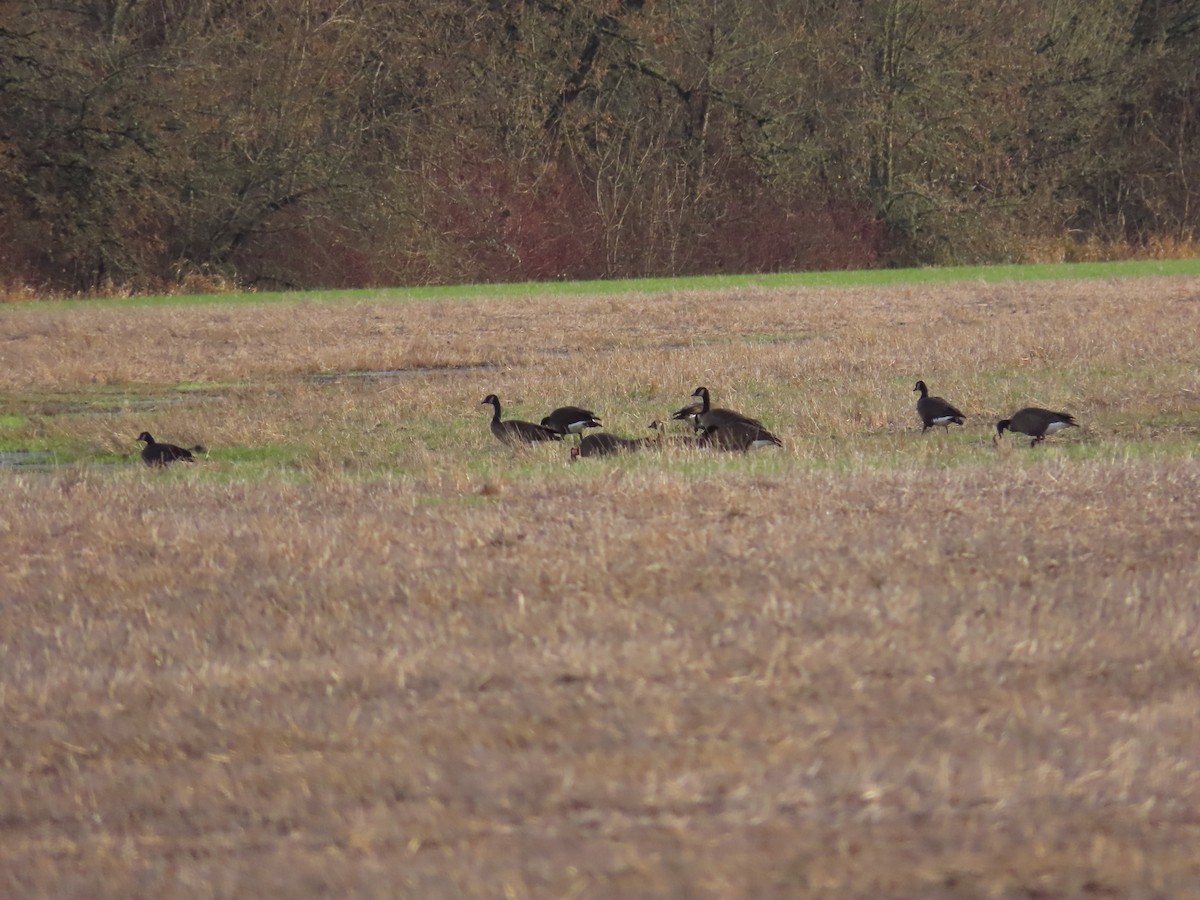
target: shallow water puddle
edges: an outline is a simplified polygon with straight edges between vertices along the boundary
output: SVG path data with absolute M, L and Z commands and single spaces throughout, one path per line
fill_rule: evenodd
M 314 383 L 323 384 L 337 383 L 343 380 L 378 381 L 396 381 L 411 378 L 438 375 L 448 375 L 492 371 L 499 367 L 494 362 L 474 364 L 447 366 L 430 366 L 395 369 L 348 371 L 315 374 L 308 376 L 307 380 Z
M 15 468 L 48 469 L 60 464 L 53 453 L 46 451 L 18 450 L 0 451 L 0 468 Z

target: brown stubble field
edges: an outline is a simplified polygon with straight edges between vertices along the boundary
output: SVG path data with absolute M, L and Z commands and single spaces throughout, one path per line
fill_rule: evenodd
M 0 308 L 0 440 L 53 450 L 68 465 L 0 469 L 0 741 L 0 896 L 99 897 L 1187 897 L 1200 889 L 1200 280 L 1179 279 L 410 302 L 371 299 L 322 303 Z M 490 438 L 482 396 L 495 391 L 517 417 L 536 419 L 561 402 L 591 406 L 614 432 L 634 437 L 705 383 L 717 402 L 755 413 L 785 440 L 785 449 L 735 457 L 678 447 L 568 466 L 566 444 L 513 453 Z M 991 424 L 1027 402 L 1070 410 L 1084 426 L 1031 451 L 1021 438 L 993 447 Z M 918 376 L 969 414 L 966 428 L 920 436 L 911 388 Z M 139 465 L 134 437 L 145 428 L 162 440 L 209 447 L 196 466 L 156 473 Z

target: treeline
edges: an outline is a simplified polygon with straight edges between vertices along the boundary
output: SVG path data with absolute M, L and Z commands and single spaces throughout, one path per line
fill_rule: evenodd
M 383 3 L 360 0 L 0 0 L 0 284 L 27 283 L 58 290 L 158 290 L 204 283 L 272 287 L 326 287 L 487 280 L 573 278 L 1019 260 L 1084 241 L 1117 248 L 1193 240 L 1200 222 L 1200 2 L 1196 0 L 537 0 Z

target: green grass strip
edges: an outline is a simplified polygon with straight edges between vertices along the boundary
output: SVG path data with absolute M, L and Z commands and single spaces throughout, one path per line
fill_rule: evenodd
M 1200 259 L 1099 262 L 875 269 L 863 270 L 545 282 L 491 283 L 372 289 L 213 294 L 56 301 L 25 301 L 0 305 L 0 309 L 57 307 L 132 306 L 231 304 L 261 304 L 281 302 L 409 301 L 485 299 L 718 290 L 733 288 L 844 288 L 980 282 L 1031 281 L 1200 275 Z

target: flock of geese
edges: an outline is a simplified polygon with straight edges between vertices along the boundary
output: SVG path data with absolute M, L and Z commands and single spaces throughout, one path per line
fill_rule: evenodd
M 1024 434 L 1032 438 L 1029 446 L 1034 447 L 1048 436 L 1069 427 L 1079 427 L 1071 414 L 1038 407 L 1024 407 L 1011 416 L 996 423 L 997 434 L 992 440 L 1002 438 L 1005 430 Z M 921 393 L 916 405 L 917 413 L 923 423 L 922 433 L 936 425 L 943 425 L 947 430 L 950 424 L 963 425 L 965 416 L 942 397 L 929 395 L 927 386 L 923 380 L 918 380 L 912 391 Z
M 571 449 L 570 458 L 572 462 L 581 457 L 606 456 L 674 442 L 687 446 L 745 452 L 763 447 L 782 446 L 782 442 L 757 419 L 730 409 L 712 406 L 709 390 L 701 385 L 692 394 L 693 402 L 672 414 L 672 419 L 691 423 L 694 435 L 666 437 L 662 423 L 656 420 L 648 426 L 655 432 L 654 437 L 626 438 L 604 432 L 582 435 L 586 429 L 603 427 L 601 421 L 592 411 L 576 406 L 558 407 L 538 423 L 502 418 L 501 402 L 496 394 L 489 394 L 480 403 L 494 407 L 489 429 L 496 439 L 509 446 L 520 446 L 560 440 L 569 435 L 580 436 L 579 444 Z M 1077 426 L 1072 414 L 1036 407 L 1025 407 L 997 423 L 995 442 L 1008 430 L 1031 437 L 1031 448 L 1059 430 Z M 935 426 L 963 425 L 966 416 L 944 398 L 930 395 L 925 382 L 919 379 L 913 390 L 920 393 L 915 407 L 922 424 L 922 433 Z M 142 431 L 137 440 L 146 444 L 140 455 L 145 464 L 152 467 L 164 467 L 177 462 L 194 462 L 193 452 L 206 452 L 203 446 L 187 448 L 156 441 L 148 431 Z
M 653 437 L 632 439 L 601 432 L 583 436 L 584 430 L 603 426 L 594 412 L 577 406 L 566 406 L 555 409 L 538 423 L 516 420 L 503 420 L 500 399 L 494 394 L 490 394 L 480 402 L 494 407 L 490 427 L 492 435 L 506 445 L 517 446 L 560 440 L 571 434 L 580 435 L 579 445 L 571 449 L 571 461 L 580 457 L 603 456 L 661 445 L 664 440 L 662 423 L 656 420 L 648 426 L 656 432 Z M 672 419 L 691 422 L 695 435 L 682 441 L 696 447 L 745 452 L 762 447 L 782 446 L 782 442 L 758 420 L 734 410 L 712 406 L 709 390 L 701 385 L 692 393 L 693 402 L 672 414 Z M 999 440 L 1007 430 L 1031 437 L 1031 448 L 1064 428 L 1077 426 L 1072 414 L 1035 407 L 1025 407 L 997 423 L 995 441 Z M 921 393 L 915 407 L 922 424 L 922 433 L 935 426 L 964 425 L 965 415 L 941 396 L 931 396 L 924 381 L 918 380 L 912 391 Z
M 579 446 L 571 448 L 571 461 L 581 457 L 602 456 L 639 449 L 648 446 L 659 446 L 666 441 L 662 424 L 658 419 L 648 426 L 656 432 L 653 437 L 633 439 L 602 432 L 581 436 L 584 429 L 601 427 L 601 422 L 592 411 L 576 406 L 558 407 L 538 423 L 515 420 L 502 420 L 499 397 L 490 393 L 481 403 L 493 405 L 493 417 L 490 424 L 491 433 L 503 443 L 516 446 L 558 440 L 570 434 L 581 435 Z M 693 394 L 697 401 L 675 412 L 671 419 L 691 421 L 696 437 L 684 441 L 694 446 L 736 451 L 743 451 L 766 446 L 782 446 L 782 442 L 758 420 L 729 409 L 712 407 L 709 389 L 700 386 Z

